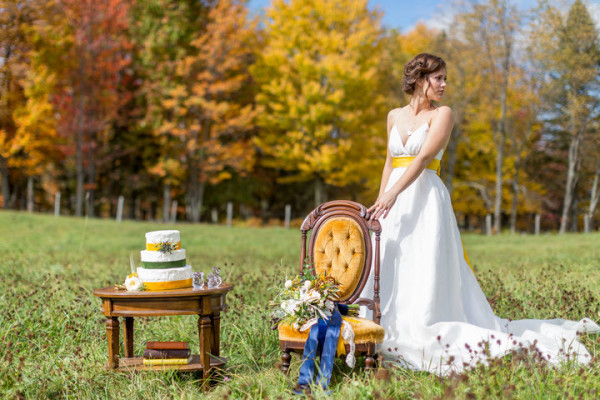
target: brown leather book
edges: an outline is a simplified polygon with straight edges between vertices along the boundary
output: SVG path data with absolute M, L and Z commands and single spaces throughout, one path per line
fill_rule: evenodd
M 188 358 L 191 353 L 189 349 L 159 349 L 161 350 L 153 349 L 146 349 L 143 354 L 143 357 L 149 359 L 167 359 L 184 358 Z
M 150 342 L 146 342 L 146 349 L 151 350 L 163 350 L 167 349 L 172 350 L 184 350 L 189 349 L 188 342 L 160 342 L 152 341 Z

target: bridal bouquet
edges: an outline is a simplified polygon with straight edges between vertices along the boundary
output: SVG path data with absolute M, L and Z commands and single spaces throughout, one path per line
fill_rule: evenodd
M 270 303 L 275 308 L 271 314 L 272 318 L 278 322 L 285 322 L 290 324 L 295 330 L 305 331 L 318 322 L 319 318 L 325 319 L 331 316 L 335 307 L 335 303 L 339 298 L 340 289 L 339 284 L 334 278 L 325 274 L 314 275 L 310 267 L 305 267 L 302 275 L 299 275 L 292 279 L 286 281 L 282 290 L 275 296 L 275 300 Z

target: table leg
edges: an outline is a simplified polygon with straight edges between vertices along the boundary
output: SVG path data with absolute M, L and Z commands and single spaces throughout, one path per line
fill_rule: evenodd
M 199 316 L 198 324 L 199 332 L 199 339 L 200 355 L 201 363 L 203 371 L 202 373 L 204 382 L 203 381 L 203 386 L 207 385 L 210 369 L 210 348 L 212 328 L 211 318 L 207 315 L 202 315 L 204 316 Z
M 212 317 L 212 333 L 211 350 L 211 354 L 218 356 L 220 355 L 220 312 L 215 312 Z
M 134 321 L 133 317 L 125 317 L 124 334 L 124 349 L 126 358 L 133 358 L 134 325 Z
M 108 364 L 109 368 L 116 369 L 119 365 L 119 336 L 120 332 L 119 327 L 119 322 L 117 317 L 110 317 L 106 319 L 107 340 L 108 344 Z

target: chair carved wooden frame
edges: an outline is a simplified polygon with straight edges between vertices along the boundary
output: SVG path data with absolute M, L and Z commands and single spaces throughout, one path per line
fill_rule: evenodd
M 375 346 L 383 340 L 384 330 L 379 324 L 381 316 L 379 291 L 380 245 L 381 224 L 376 220 L 369 220 L 370 214 L 365 206 L 355 202 L 338 200 L 321 204 L 306 217 L 301 227 L 302 239 L 300 262 L 301 273 L 307 256 L 310 267 L 317 273 L 326 272 L 341 282 L 341 294 L 339 303 L 364 305 L 371 311 L 374 319 L 348 318 L 355 333 L 355 356 L 365 355 L 365 370 L 374 368 L 376 359 Z M 280 347 L 283 352 L 281 370 L 286 373 L 290 370 L 291 352 L 302 353 L 308 332 L 298 332 L 288 324 L 279 324 Z M 366 285 L 372 269 L 374 273 L 373 280 L 373 298 L 358 298 Z M 374 250 L 371 239 L 370 232 L 374 233 Z M 345 342 L 346 352 L 349 352 L 349 345 Z M 307 234 L 311 232 L 307 248 Z

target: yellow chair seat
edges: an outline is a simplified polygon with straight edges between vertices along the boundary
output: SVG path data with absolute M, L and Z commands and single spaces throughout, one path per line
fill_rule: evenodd
M 355 339 L 354 340 L 356 344 L 371 343 L 381 343 L 383 340 L 385 332 L 382 326 L 377 324 L 371 320 L 357 317 L 351 317 L 343 316 L 343 320 L 349 322 L 355 335 Z M 309 334 L 309 330 L 302 332 L 295 329 L 289 324 L 285 323 L 281 323 L 278 328 L 279 332 L 279 340 L 282 341 L 305 342 L 308 338 Z

